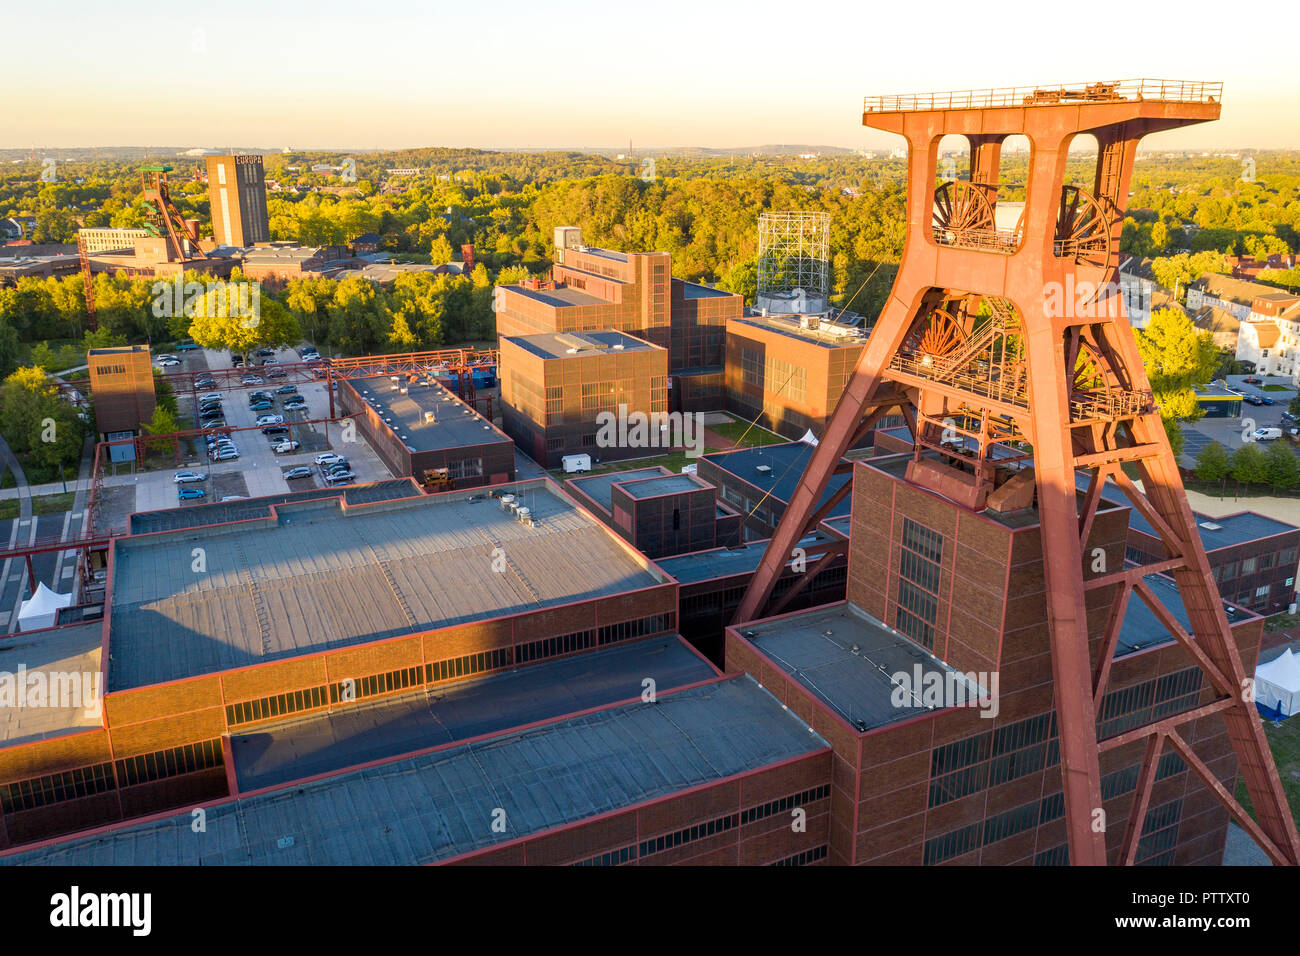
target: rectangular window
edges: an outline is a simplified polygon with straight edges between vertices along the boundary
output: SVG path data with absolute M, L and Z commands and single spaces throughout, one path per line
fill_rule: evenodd
M 1243 576 L 1255 573 L 1257 565 L 1257 559 L 1253 557 L 1241 560 L 1240 575 Z
M 942 554 L 942 536 L 905 517 L 901 542 L 895 626 L 899 631 L 931 650 L 934 645 L 934 628 L 937 620 L 940 565 Z

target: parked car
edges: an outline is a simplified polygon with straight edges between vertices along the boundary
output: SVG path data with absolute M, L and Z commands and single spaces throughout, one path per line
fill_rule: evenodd
M 303 466 L 299 466 L 290 469 L 282 474 L 286 480 L 290 480 L 311 477 L 311 472 L 310 468 Z
M 1243 395 L 1244 402 L 1253 406 L 1261 406 L 1264 404 L 1264 400 L 1260 396 L 1252 394 Z
M 221 392 L 211 392 L 198 396 L 198 401 L 220 400 L 224 397 Z
M 322 473 L 328 473 L 343 470 L 348 470 L 350 466 L 346 458 L 338 461 L 325 464 L 320 466 Z
M 282 425 L 276 425 L 263 428 L 262 433 L 269 438 L 274 436 L 289 435 L 289 428 Z
M 206 497 L 206 492 L 201 489 L 183 487 L 178 489 L 178 500 L 197 499 L 201 499 Z
M 241 356 L 237 355 L 232 355 L 232 366 L 236 368 L 243 366 L 243 360 Z
M 241 377 L 241 382 L 246 385 L 257 385 L 264 384 L 264 379 L 258 375 L 250 374 L 246 374 Z
M 327 464 L 333 462 L 345 462 L 346 460 L 343 456 L 330 452 L 317 455 L 314 460 L 315 464 L 320 465 Z
M 216 450 L 210 456 L 212 461 L 217 462 L 238 459 L 240 454 L 237 450 Z
M 257 355 L 263 357 L 276 355 L 276 349 L 265 347 L 257 350 Z
M 299 394 L 299 390 L 297 386 L 292 384 L 283 384 L 275 390 L 276 394 L 281 395 Z
M 307 403 L 304 398 L 300 400 L 292 400 L 285 403 L 283 408 L 288 411 L 306 410 L 308 407 Z
M 261 389 L 249 392 L 248 400 L 250 404 L 256 401 L 263 400 L 271 400 L 273 397 L 272 393 Z
M 178 351 L 189 351 L 196 350 L 200 347 L 195 343 L 191 341 L 185 341 L 178 344 L 176 347 Z
M 1300 418 L 1287 411 L 1281 412 L 1281 420 L 1289 424 L 1300 424 Z
M 247 496 L 239 495 L 227 495 L 218 500 L 222 503 L 241 500 L 247 500 Z
M 273 407 L 272 401 L 263 399 L 254 402 L 250 404 L 250 410 L 257 412 L 268 411 Z
M 173 367 L 182 365 L 182 360 L 172 356 L 168 356 L 159 359 L 157 364 L 161 367 Z
M 1256 441 L 1266 441 L 1278 439 L 1282 437 L 1282 429 L 1275 427 L 1259 427 L 1252 434 L 1252 439 Z
M 208 401 L 199 403 L 199 409 L 201 413 L 205 413 L 222 410 L 222 401 L 218 399 Z
M 173 479 L 176 484 L 184 483 L 205 481 L 208 478 L 206 474 L 189 471 L 182 471 L 175 474 Z
M 272 368 L 266 372 L 266 377 L 268 380 L 273 379 L 281 379 L 286 378 L 288 374 L 285 370 L 277 368 Z
M 283 416 L 279 415 L 263 415 L 256 420 L 255 424 L 258 428 L 272 425 L 281 425 L 285 422 Z
M 1260 396 L 1260 400 L 1261 404 L 1267 406 L 1271 406 L 1275 404 L 1275 400 L 1268 396 Z
M 347 470 L 332 473 L 324 479 L 331 485 L 352 483 L 357 476 L 352 472 Z
M 272 450 L 278 454 L 284 454 L 294 451 L 300 447 L 300 442 L 293 440 L 285 440 L 278 443 L 272 446 Z
M 213 416 L 204 416 L 200 418 L 199 424 L 200 428 L 205 429 L 216 427 L 225 427 L 227 423 L 223 415 L 218 414 Z
M 204 375 L 195 379 L 194 384 L 195 388 L 208 388 L 215 387 L 216 383 L 215 379 L 208 375 Z

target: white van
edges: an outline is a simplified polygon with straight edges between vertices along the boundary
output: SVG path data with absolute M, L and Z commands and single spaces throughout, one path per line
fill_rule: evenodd
M 571 455 L 563 456 L 562 462 L 563 469 L 566 474 L 577 473 L 584 473 L 590 471 L 591 467 L 591 456 L 588 454 Z
M 1282 432 L 1281 428 L 1275 427 L 1262 427 L 1256 429 L 1252 434 L 1252 439 L 1256 441 L 1266 441 L 1278 439 L 1282 438 Z

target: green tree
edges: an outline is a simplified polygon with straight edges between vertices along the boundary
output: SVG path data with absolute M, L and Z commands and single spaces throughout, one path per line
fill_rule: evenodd
M 248 309 L 231 307 L 228 293 L 225 302 L 221 301 L 224 290 L 234 286 L 221 286 L 186 305 L 187 313 L 193 311 L 188 332 L 195 343 L 205 348 L 216 349 L 228 349 L 240 353 L 263 346 L 282 347 L 301 341 L 301 332 L 297 319 L 277 301 L 267 296 L 249 297 Z
M 1247 442 L 1233 453 L 1231 477 L 1240 484 L 1264 484 L 1268 482 L 1269 475 L 1265 452 L 1254 442 Z
M 16 454 L 21 456 L 29 478 L 34 482 L 51 480 L 59 475 L 59 465 L 75 466 L 80 459 L 84 426 L 71 404 L 61 399 L 55 386 L 50 383 L 44 371 L 36 367 L 23 367 L 8 376 L 0 387 L 0 431 Z
M 1232 468 L 1232 461 L 1225 447 L 1218 442 L 1211 442 L 1203 446 L 1196 459 L 1196 478 L 1205 481 L 1220 481 L 1228 476 Z
M 1287 490 L 1300 484 L 1300 462 L 1287 444 L 1280 440 L 1271 445 L 1265 455 L 1265 461 L 1268 485 L 1277 490 Z
M 1157 309 L 1152 314 L 1150 322 L 1146 328 L 1136 332 L 1137 346 L 1153 390 L 1159 399 L 1161 393 L 1179 392 L 1210 380 L 1218 364 L 1218 350 L 1214 345 L 1211 333 L 1196 328 L 1189 317 L 1181 310 L 1169 309 Z

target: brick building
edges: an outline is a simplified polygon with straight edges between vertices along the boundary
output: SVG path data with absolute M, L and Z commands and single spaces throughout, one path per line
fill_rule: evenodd
M 546 467 L 557 467 L 565 455 L 585 453 L 600 461 L 642 456 L 671 437 L 647 426 L 645 438 L 623 441 L 601 429 L 597 416 L 618 416 L 622 407 L 629 416 L 667 413 L 667 350 L 621 332 L 607 330 L 583 333 L 548 333 L 501 337 L 499 366 L 503 428 L 525 453 Z
M 548 281 L 534 279 L 520 285 L 497 287 L 497 330 L 500 337 L 566 332 L 622 331 L 668 350 L 668 368 L 672 378 L 672 410 L 689 411 L 713 410 L 721 406 L 726 322 L 742 314 L 743 297 L 712 287 L 671 277 L 671 257 L 667 252 L 624 253 L 584 246 L 577 227 L 560 227 L 555 230 L 554 264 Z
M 206 163 L 210 205 L 214 239 L 218 245 L 240 247 L 271 241 L 266 200 L 266 188 L 263 161 L 260 155 L 206 156 Z
M 572 495 L 647 557 L 656 558 L 733 544 L 739 540 L 740 514 L 716 497 L 715 487 L 691 474 L 676 474 L 665 468 L 657 466 L 624 472 L 605 473 L 567 481 L 566 486 Z
M 514 444 L 501 430 L 431 377 L 377 375 L 369 378 L 339 379 L 338 401 L 343 414 L 351 416 L 378 456 L 395 476 L 410 476 L 423 483 L 428 471 L 445 468 L 457 489 L 511 481 L 515 475 Z
M 1300 542 L 1300 528 L 1248 510 L 1219 518 L 1194 513 L 1203 546 L 1224 602 L 1264 615 L 1286 611 L 1296 600 L 1296 580 Z M 1153 527 L 1135 511 L 1130 519 L 1126 557 L 1142 565 L 1163 560 L 1169 556 L 1163 541 Z
M 339 498 L 278 504 L 259 517 L 116 539 L 111 548 L 106 621 L 41 632 L 54 666 L 103 672 L 106 692 L 99 715 L 43 708 L 9 721 L 0 749 L 0 842 L 7 863 L 269 864 L 524 863 L 538 864 L 818 863 L 827 855 L 831 747 L 747 675 L 722 675 L 675 634 L 676 583 L 543 480 L 511 485 L 515 500 L 529 502 L 531 521 L 496 496 L 466 491 L 351 506 Z M 0 649 L 0 665 L 14 671 L 29 650 Z M 190 555 L 197 542 L 207 554 L 207 571 L 196 578 Z M 788 823 L 792 806 L 806 810 L 807 829 L 795 833 Z M 206 830 L 197 836 L 190 826 L 195 806 L 206 809 Z M 495 573 L 490 541 L 505 555 L 508 567 Z
M 857 327 L 826 322 L 811 316 L 767 316 L 750 313 L 726 322 L 725 388 L 727 409 L 794 440 L 803 437 L 809 430 L 820 435 L 865 347 L 867 335 Z
M 108 440 L 129 437 L 139 432 L 142 424 L 152 419 L 156 403 L 155 383 L 149 347 L 144 345 L 90 349 L 87 354 L 90 395 L 94 411 L 97 431 Z
M 726 667 L 752 674 L 833 745 L 829 860 L 836 864 L 1062 864 L 1068 862 L 1039 526 L 1034 511 L 974 513 L 905 480 L 908 455 L 862 462 L 855 466 L 847 602 L 728 628 Z M 1136 593 L 1126 609 L 1098 720 L 1107 841 L 1114 863 L 1133 801 L 1145 739 L 1123 740 L 1123 733 L 1150 720 L 1194 708 L 1216 698 L 1213 689 Z M 1175 754 L 1161 759 L 1136 860 L 1146 864 L 1219 864 L 1226 840 L 1228 812 Z M 1222 720 L 1216 714 L 1189 726 L 1188 742 L 1231 793 L 1238 769 Z M 1111 567 L 1122 566 L 1130 508 L 1102 500 L 1083 553 L 1102 548 Z M 1088 592 L 1091 651 L 1097 656 L 1113 601 L 1114 585 Z M 1229 616 L 1248 673 L 1253 667 L 1264 622 L 1251 614 Z M 1173 582 L 1151 574 L 1144 581 L 1152 597 L 1186 627 L 1190 626 Z M 938 704 L 906 688 L 948 687 Z M 953 704 L 991 691 L 994 708 Z

